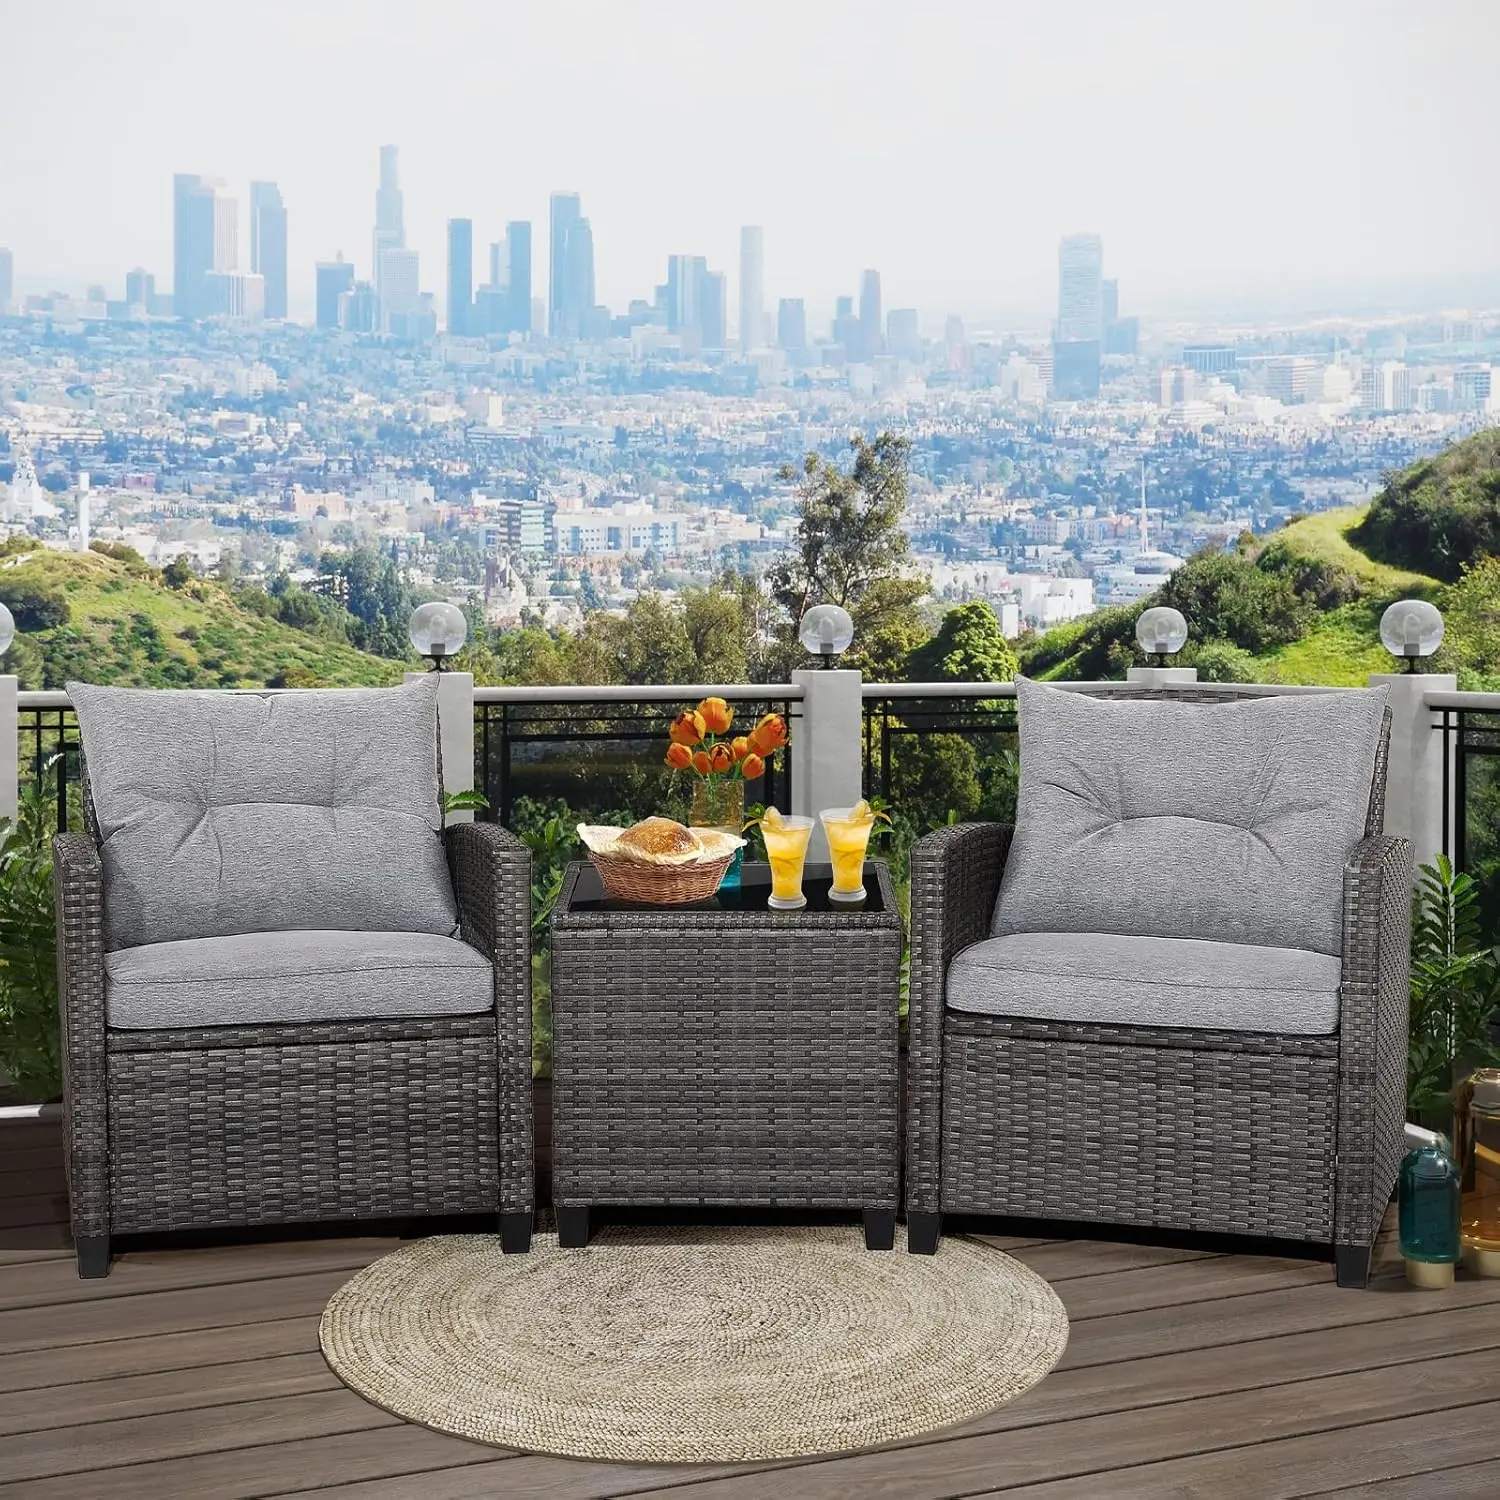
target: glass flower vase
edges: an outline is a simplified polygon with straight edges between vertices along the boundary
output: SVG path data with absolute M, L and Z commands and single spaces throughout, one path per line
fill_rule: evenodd
M 745 783 L 740 777 L 726 775 L 712 775 L 695 777 L 689 818 L 690 826 L 724 830 L 736 836 L 741 836 L 744 823 Z M 737 849 L 719 888 L 738 887 L 740 883 L 743 849 Z

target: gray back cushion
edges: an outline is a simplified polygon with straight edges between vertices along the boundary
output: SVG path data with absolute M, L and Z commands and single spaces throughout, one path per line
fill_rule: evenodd
M 398 688 L 265 694 L 121 689 L 68 684 L 80 727 L 104 870 L 106 943 L 112 949 L 166 941 L 281 930 L 318 929 L 453 933 L 458 922 L 441 833 L 435 675 Z
M 1018 932 L 1101 932 L 1253 944 L 1337 954 L 1341 951 L 1342 866 L 1364 832 L 1387 694 L 1385 688 L 1202 704 L 1161 698 L 1113 701 L 1018 679 L 1021 772 L 1015 834 L 992 924 L 996 937 Z

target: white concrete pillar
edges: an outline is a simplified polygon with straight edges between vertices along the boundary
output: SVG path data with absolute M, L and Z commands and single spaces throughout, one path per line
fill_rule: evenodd
M 1456 692 L 1458 680 L 1454 674 L 1391 673 L 1370 675 L 1370 686 L 1388 686 L 1392 723 L 1383 831 L 1412 840 L 1415 865 L 1430 864 L 1443 847 L 1445 830 L 1451 834 L 1451 821 L 1443 790 L 1445 762 L 1448 769 L 1450 790 L 1454 785 L 1452 760 L 1454 748 L 1442 731 L 1438 713 L 1426 707 L 1425 698 L 1429 692 Z
M 439 674 L 438 695 L 439 733 L 444 791 L 449 794 L 473 790 L 475 785 L 473 679 L 470 673 L 446 671 Z M 457 811 L 448 814 L 447 824 L 473 820 L 473 811 Z M 426 674 L 408 671 L 403 677 L 406 682 L 419 680 Z
M 1170 686 L 1197 682 L 1198 676 L 1196 667 L 1130 667 L 1127 672 L 1127 682 L 1153 688 Z
M 0 675 L 0 818 L 15 819 L 18 807 L 18 786 L 20 757 L 19 734 L 18 678 L 12 675 Z
M 791 747 L 793 813 L 814 817 L 825 808 L 853 806 L 862 796 L 863 747 L 862 676 L 858 670 L 803 669 L 792 672 L 792 682 L 804 689 L 800 721 L 796 722 Z M 821 824 L 815 825 L 808 855 L 810 861 L 828 861 L 829 853 Z

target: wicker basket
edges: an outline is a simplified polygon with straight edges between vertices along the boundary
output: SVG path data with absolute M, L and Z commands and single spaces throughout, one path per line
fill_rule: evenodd
M 673 865 L 646 864 L 618 856 L 589 851 L 588 857 L 598 872 L 606 892 L 616 899 L 651 905 L 676 905 L 708 900 L 715 895 L 734 856 L 734 850 L 716 859 Z

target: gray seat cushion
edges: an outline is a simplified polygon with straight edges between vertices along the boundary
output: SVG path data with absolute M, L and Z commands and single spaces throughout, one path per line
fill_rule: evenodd
M 171 941 L 117 950 L 106 955 L 106 1018 L 109 1026 L 122 1029 L 167 1029 L 464 1014 L 486 1011 L 493 1005 L 493 966 L 486 956 L 460 940 L 430 933 L 299 930 Z
M 1319 952 L 1194 940 L 1093 933 L 1034 932 L 987 939 L 961 952 L 949 967 L 946 1000 L 951 1009 L 979 1014 L 1081 1023 L 1327 1036 L 1338 1029 L 1341 960 Z
M 1018 679 L 1020 771 L 1016 826 L 991 929 L 996 936 L 1020 932 L 1113 932 L 1341 953 L 1343 866 L 1365 830 L 1386 699 L 1385 688 L 1276 697 L 1218 703 L 1098 698 Z
M 68 684 L 80 726 L 104 869 L 106 944 L 110 949 L 194 938 L 295 929 L 336 929 L 453 934 L 458 920 L 441 835 L 435 675 L 398 688 L 268 694 L 120 689 Z

